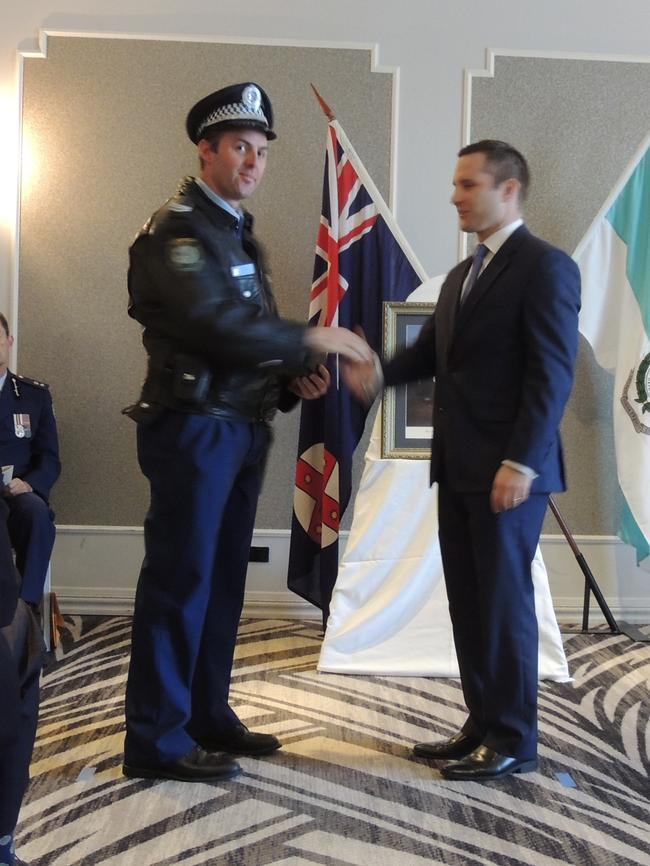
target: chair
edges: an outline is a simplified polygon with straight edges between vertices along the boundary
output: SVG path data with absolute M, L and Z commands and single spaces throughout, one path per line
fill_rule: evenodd
M 48 652 L 55 650 L 60 645 L 60 638 L 59 629 L 63 627 L 64 621 L 59 608 L 57 598 L 51 587 L 51 561 L 48 567 L 44 587 L 42 603 L 42 611 L 43 633 L 45 645 Z

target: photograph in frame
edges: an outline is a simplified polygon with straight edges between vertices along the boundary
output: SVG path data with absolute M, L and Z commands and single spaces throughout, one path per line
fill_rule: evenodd
M 429 379 L 385 389 L 382 407 L 382 459 L 400 458 L 415 459 L 429 459 L 433 432 L 432 423 L 434 380 Z M 383 303 L 384 315 L 383 354 L 387 360 L 415 341 L 424 323 L 435 309 L 435 303 L 398 302 L 388 301 Z

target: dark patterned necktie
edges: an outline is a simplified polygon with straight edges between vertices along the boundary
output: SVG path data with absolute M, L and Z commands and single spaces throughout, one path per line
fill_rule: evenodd
M 476 282 L 480 273 L 482 265 L 486 255 L 489 251 L 489 248 L 483 244 L 479 244 L 475 251 L 473 260 L 468 277 L 462 291 L 460 301 L 461 306 L 465 302 L 469 294 Z

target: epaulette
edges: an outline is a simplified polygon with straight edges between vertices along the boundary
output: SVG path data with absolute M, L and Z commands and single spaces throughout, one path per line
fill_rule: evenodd
M 49 384 L 41 381 L 32 379 L 28 377 L 17 374 L 16 377 L 21 383 L 41 389 L 49 389 Z
M 174 213 L 186 213 L 194 211 L 194 204 L 188 197 L 180 195 L 176 195 L 169 200 L 167 204 L 167 210 L 168 210 Z

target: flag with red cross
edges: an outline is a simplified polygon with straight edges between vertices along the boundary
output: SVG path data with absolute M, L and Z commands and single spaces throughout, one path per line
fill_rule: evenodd
M 336 120 L 328 124 L 321 218 L 317 237 L 314 273 L 310 296 L 309 321 L 311 325 L 362 327 L 371 346 L 381 355 L 383 301 L 403 301 L 426 277 L 399 231 L 392 215 Z M 289 588 L 321 609 L 326 619 L 338 569 L 340 519 L 350 499 L 353 453 L 363 433 L 367 410 L 354 400 L 340 378 L 337 357 L 330 355 L 326 361 L 333 381 L 328 393 L 318 400 L 304 402 L 302 407 L 295 484 L 288 580 Z

